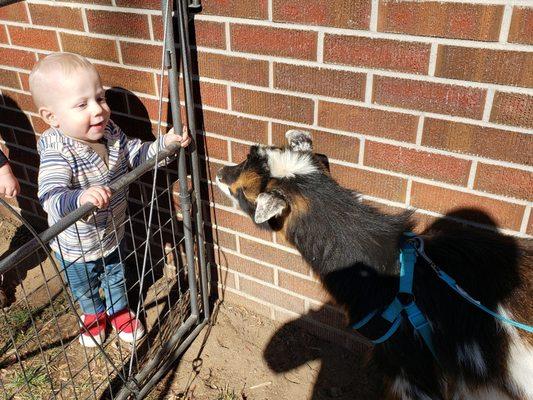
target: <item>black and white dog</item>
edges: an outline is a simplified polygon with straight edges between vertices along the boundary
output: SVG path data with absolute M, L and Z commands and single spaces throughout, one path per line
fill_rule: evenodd
M 386 215 L 361 202 L 356 193 L 341 186 L 331 178 L 322 158 L 312 152 L 311 136 L 307 133 L 293 130 L 286 133 L 288 147 L 252 146 L 246 160 L 237 165 L 224 167 L 217 174 L 217 185 L 262 227 L 280 232 L 297 248 L 336 301 L 345 308 L 349 323 L 357 322 L 373 310 L 385 308 L 397 295 L 399 276 L 399 248 L 402 234 L 411 229 L 410 214 Z M 383 381 L 384 392 L 382 398 L 407 400 L 462 399 L 533 399 L 533 336 L 495 319 L 467 302 L 439 280 L 423 259 L 418 257 L 415 270 L 413 291 L 418 306 L 427 317 L 431 325 L 438 363 L 408 322 L 404 320 L 395 334 L 385 343 L 375 346 L 372 352 L 372 363 L 376 366 Z M 509 318 L 531 323 L 533 319 L 533 255 L 531 241 L 522 241 L 490 231 L 480 232 L 458 226 L 445 229 L 436 225 L 419 235 L 424 239 L 426 254 L 475 298 L 488 307 Z M 359 330 L 365 337 L 374 338 L 381 337 L 391 324 L 380 318 L 376 318 Z

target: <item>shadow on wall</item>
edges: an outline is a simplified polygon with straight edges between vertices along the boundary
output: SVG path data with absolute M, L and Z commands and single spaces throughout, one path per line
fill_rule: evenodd
M 13 98 L 3 94 L 1 97 L 4 105 L 0 105 L 1 116 L 0 120 L 11 127 L 0 126 L 0 134 L 7 147 L 3 149 L 8 158 L 12 169 L 20 184 L 21 191 L 15 199 L 4 199 L 12 206 L 19 207 L 21 217 L 29 223 L 33 228 L 39 232 L 46 228 L 44 211 L 38 203 L 37 192 L 37 172 L 39 161 L 36 149 L 37 138 L 29 119 Z M 7 307 L 15 301 L 16 287 L 25 279 L 28 271 L 38 265 L 46 256 L 43 251 L 37 251 L 22 260 L 19 264 L 4 275 L 0 288 L 0 307 Z M 1 213 L 16 225 L 16 229 L 7 248 L 2 248 L 3 252 L 0 259 L 9 254 L 33 238 L 33 234 L 6 208 L 2 207 Z

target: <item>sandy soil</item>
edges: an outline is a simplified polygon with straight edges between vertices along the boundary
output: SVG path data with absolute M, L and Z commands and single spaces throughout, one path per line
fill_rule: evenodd
M 215 324 L 203 331 L 174 367 L 151 394 L 149 399 L 196 400 L 263 400 L 286 399 L 302 400 L 353 399 L 375 399 L 376 383 L 365 368 L 366 352 L 352 353 L 337 345 L 317 338 L 298 326 L 296 322 L 290 322 L 280 326 L 270 320 L 241 307 L 223 303 L 215 312 Z

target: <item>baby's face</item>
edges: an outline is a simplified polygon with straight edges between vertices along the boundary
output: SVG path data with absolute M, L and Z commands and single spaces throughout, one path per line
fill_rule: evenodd
M 105 127 L 110 117 L 110 109 L 105 100 L 105 92 L 102 86 L 98 75 L 94 71 L 88 70 L 80 69 L 69 76 L 58 80 L 56 84 L 54 93 L 50 93 L 51 99 L 50 107 L 55 116 L 56 123 L 52 124 L 58 128 L 66 135 L 73 138 L 93 142 L 97 141 L 103 137 Z

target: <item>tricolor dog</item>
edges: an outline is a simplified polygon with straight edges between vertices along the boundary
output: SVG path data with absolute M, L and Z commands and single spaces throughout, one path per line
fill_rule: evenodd
M 268 146 L 252 146 L 246 159 L 236 166 L 226 166 L 217 173 L 218 186 L 240 206 L 261 227 L 279 232 L 296 247 L 332 296 L 345 310 L 350 325 L 362 319 L 374 310 L 384 309 L 395 299 L 399 285 L 399 254 L 404 232 L 409 231 L 412 225 L 409 211 L 399 215 L 386 215 L 361 202 L 358 194 L 341 186 L 330 176 L 323 159 L 313 153 L 310 134 L 293 130 L 287 132 L 288 146 L 283 148 Z M 440 280 L 422 257 L 417 257 L 414 271 L 413 292 L 418 307 L 426 317 L 431 328 L 435 357 L 407 320 L 403 319 L 397 331 L 384 343 L 374 346 L 371 361 L 379 372 L 384 392 L 381 398 L 406 400 L 533 399 L 533 335 L 498 320 L 466 301 Z M 533 255 L 531 241 L 522 241 L 490 231 L 483 232 L 462 227 L 446 228 L 435 225 L 418 236 L 424 240 L 427 256 L 471 295 L 487 307 L 508 318 L 528 323 L 533 320 Z M 358 331 L 368 338 L 381 337 L 390 327 L 390 322 L 377 315 Z

